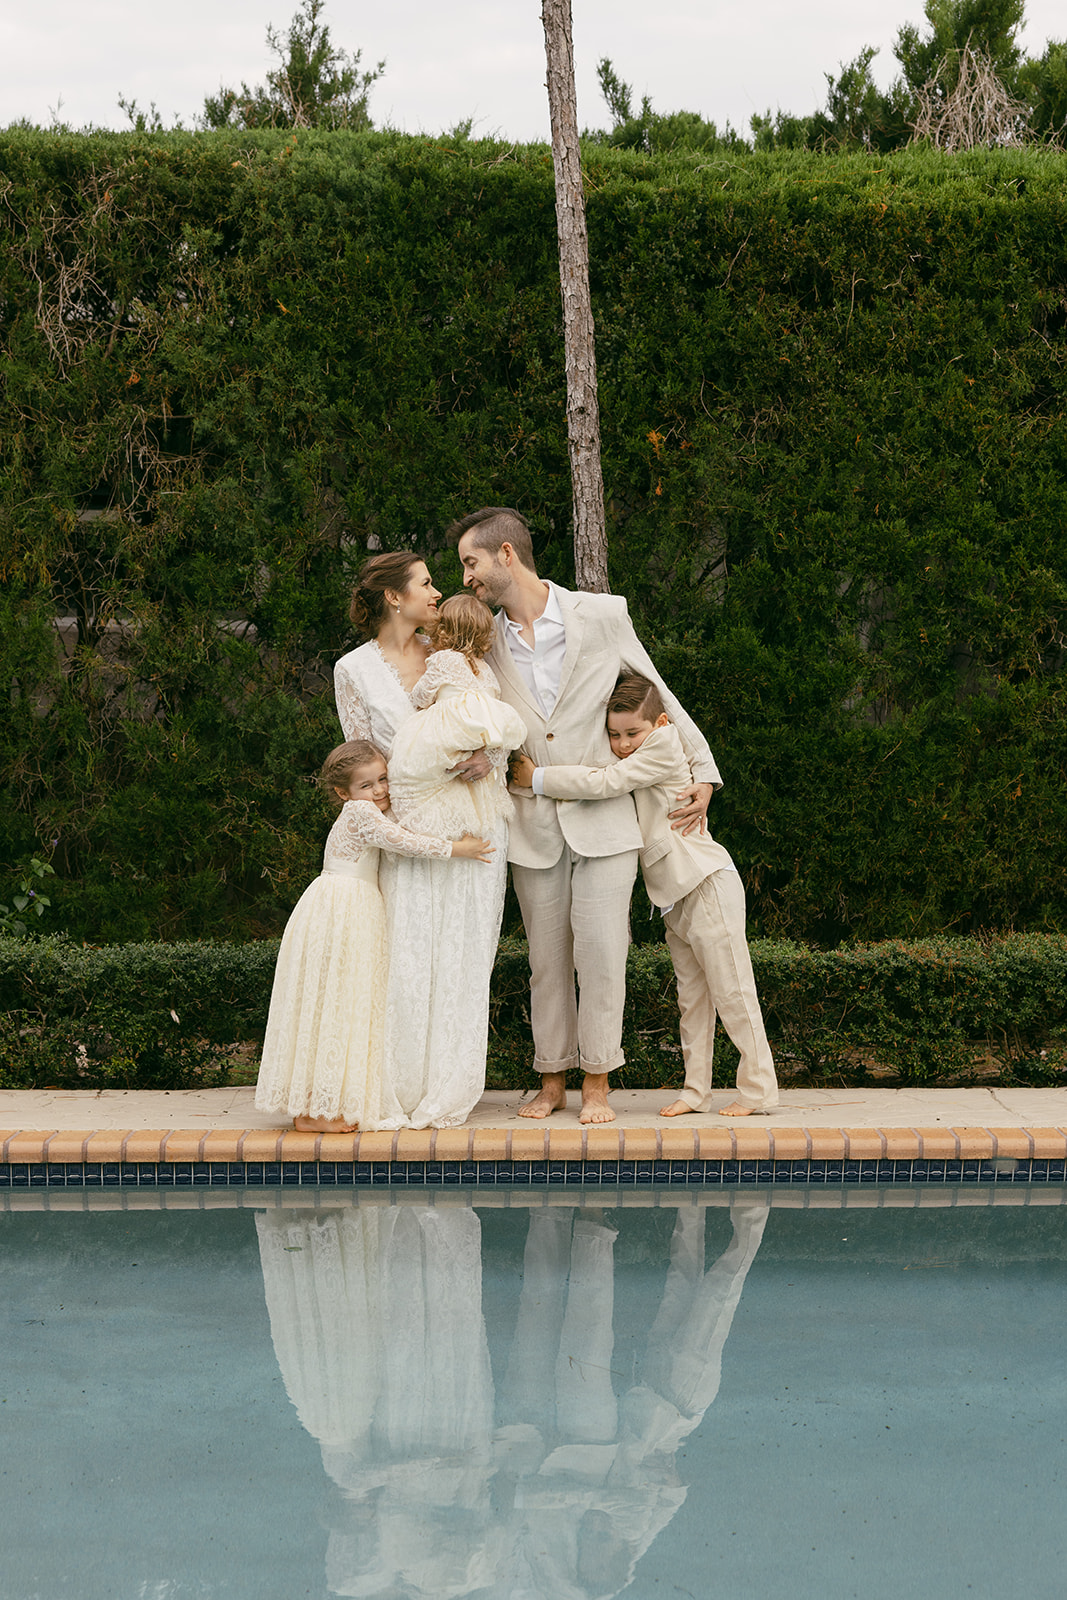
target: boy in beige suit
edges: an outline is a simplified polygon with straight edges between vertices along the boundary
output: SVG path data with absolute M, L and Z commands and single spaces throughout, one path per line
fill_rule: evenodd
M 614 1121 L 607 1099 L 609 1073 L 623 1063 L 621 1044 L 630 897 L 642 841 L 632 797 L 625 793 L 576 805 L 528 793 L 515 795 L 516 814 L 511 825 L 508 858 L 528 940 L 531 971 L 531 1015 L 536 1069 L 543 1079 L 540 1092 L 519 1114 L 541 1119 L 566 1106 L 566 1071 L 582 1069 L 582 1123 Z M 453 524 L 446 537 L 458 547 L 466 587 L 498 609 L 495 640 L 488 659 L 498 679 L 502 698 L 521 714 L 529 732 L 524 747 L 537 764 L 603 765 L 611 758 L 603 710 L 621 672 L 640 672 L 656 682 L 681 738 L 691 770 L 672 816 L 674 828 L 700 830 L 719 773 L 705 739 L 661 680 L 636 635 L 622 597 L 565 590 L 537 576 L 528 526 L 511 508 L 485 508 Z M 489 770 L 485 752 L 473 752 L 453 771 L 471 781 Z
M 588 801 L 633 793 L 642 834 L 641 867 L 649 898 L 663 913 L 667 940 L 677 978 L 685 1078 L 680 1098 L 660 1111 L 665 1117 L 710 1110 L 715 1022 L 717 1013 L 741 1055 L 737 1075 L 738 1100 L 720 1111 L 722 1115 L 738 1116 L 771 1109 L 778 1101 L 778 1087 L 759 1005 L 745 933 L 745 893 L 730 856 L 707 832 L 682 833 L 671 828 L 669 815 L 690 771 L 677 731 L 666 714 L 657 686 L 644 676 L 634 674 L 621 678 L 608 702 L 607 729 L 615 766 L 535 766 L 526 754 L 512 758 L 514 783 L 559 800 Z

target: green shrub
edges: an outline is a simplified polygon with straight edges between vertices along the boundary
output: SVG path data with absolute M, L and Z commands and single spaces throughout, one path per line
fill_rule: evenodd
M 154 944 L 84 947 L 65 939 L 0 939 L 0 1084 L 6 1087 L 115 1088 L 151 1089 L 217 1085 L 228 1081 L 236 1044 L 261 1035 L 269 1002 L 277 941 L 244 944 Z
M 873 1063 L 907 1083 L 930 1083 L 973 1072 L 976 1054 L 990 1051 L 1004 1080 L 1054 1082 L 1067 1057 L 1067 937 L 1029 935 L 990 940 L 895 941 L 824 951 L 792 943 L 756 940 L 751 949 L 768 1031 L 784 1078 L 802 1074 L 819 1082 L 862 1081 Z M 229 1082 L 238 1044 L 262 1039 L 278 944 L 152 944 L 91 948 L 63 939 L 0 939 L 0 1087 L 175 1088 Z M 630 949 L 624 1039 L 627 1062 L 615 1079 L 620 1087 L 674 1087 L 682 1078 L 673 972 L 665 946 L 644 944 Z M 533 1080 L 528 1008 L 529 974 L 523 940 L 502 940 L 492 983 L 487 1083 L 490 1088 L 529 1087 Z M 716 1076 L 719 1083 L 731 1080 L 737 1055 L 720 1030 Z

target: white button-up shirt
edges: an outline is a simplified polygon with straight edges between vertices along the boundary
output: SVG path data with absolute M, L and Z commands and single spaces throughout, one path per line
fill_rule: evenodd
M 544 612 L 533 622 L 534 642 L 533 648 L 521 636 L 519 624 L 504 616 L 507 642 L 518 671 L 537 702 L 541 705 L 546 717 L 550 716 L 558 697 L 566 646 L 565 628 L 557 591 L 552 582 L 547 582 L 548 599 Z

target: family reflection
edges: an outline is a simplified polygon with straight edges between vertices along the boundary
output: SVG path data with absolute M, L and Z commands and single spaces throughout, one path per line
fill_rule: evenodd
M 705 1267 L 705 1209 L 687 1204 L 676 1213 L 664 1290 L 636 1373 L 613 1373 L 614 1251 L 617 1232 L 601 1210 L 547 1205 L 529 1212 L 515 1331 L 504 1376 L 495 1395 L 482 1311 L 480 1221 L 470 1207 L 364 1206 L 319 1212 L 275 1211 L 256 1216 L 271 1333 L 285 1386 L 304 1427 L 319 1441 L 325 1470 L 336 1486 L 328 1512 L 327 1587 L 338 1596 L 585 1600 L 616 1595 L 630 1582 L 637 1562 L 686 1498 L 674 1457 L 719 1391 L 723 1347 L 769 1212 L 756 1198 L 731 1207 L 732 1238 L 724 1253 Z

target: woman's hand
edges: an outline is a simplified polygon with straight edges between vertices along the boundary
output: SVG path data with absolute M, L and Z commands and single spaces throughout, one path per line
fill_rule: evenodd
M 473 782 L 487 777 L 492 769 L 491 764 L 485 751 L 480 749 L 469 753 L 455 766 L 447 771 L 449 776 L 458 778 L 465 782 Z
M 453 858 L 460 858 L 478 860 L 489 863 L 495 852 L 495 847 L 487 840 L 482 839 L 470 834 L 466 834 L 452 843 L 451 854 Z
M 534 764 L 526 753 L 521 751 L 515 751 L 510 759 L 509 768 L 511 781 L 519 787 L 528 789 L 532 787 L 533 775 L 536 769 Z

